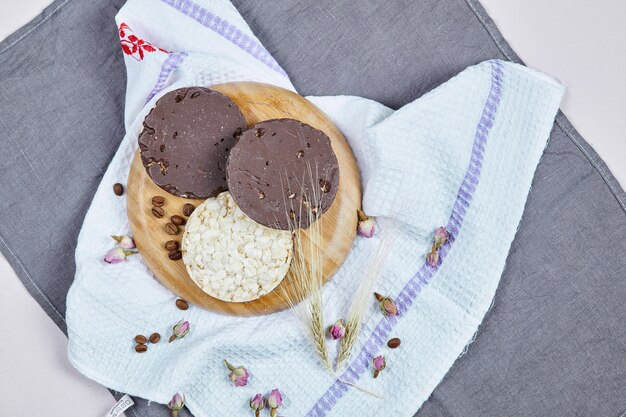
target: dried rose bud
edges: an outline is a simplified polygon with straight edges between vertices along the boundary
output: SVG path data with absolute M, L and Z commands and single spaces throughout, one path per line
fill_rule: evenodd
M 186 336 L 190 329 L 190 325 L 188 321 L 186 321 L 180 320 L 173 328 L 173 333 L 171 337 L 170 335 L 169 343 L 177 339 L 181 339 Z
M 359 235 L 369 238 L 373 237 L 376 231 L 376 223 L 374 219 L 369 217 L 361 210 L 357 209 L 358 221 L 357 231 Z
M 381 303 L 381 308 L 385 315 L 390 316 L 394 316 L 398 315 L 398 311 L 397 306 L 393 299 L 389 298 L 385 298 Z
M 255 417 L 259 417 L 260 412 L 264 407 L 264 400 L 261 394 L 259 393 L 258 393 L 250 400 L 249 404 L 251 409 L 255 410 Z
M 126 257 L 135 254 L 135 252 L 118 247 L 110 250 L 105 254 L 104 258 L 104 262 L 111 264 L 117 264 L 126 261 Z
M 449 234 L 446 228 L 442 226 L 437 229 L 436 230 L 434 234 L 434 242 L 437 248 L 438 248 L 442 245 L 448 240 L 449 236 Z
M 429 252 L 426 258 L 428 264 L 432 267 L 436 267 L 439 259 L 439 255 L 437 251 L 433 249 L 430 253 Z
M 373 375 L 375 379 L 376 378 L 377 378 L 379 374 L 386 366 L 386 362 L 384 356 L 380 355 L 373 359 L 374 373 Z
M 169 407 L 172 411 L 172 417 L 176 417 L 177 415 L 177 411 L 183 408 L 185 404 L 184 396 L 178 393 L 176 393 L 172 398 L 168 404 L 168 409 Z
M 246 385 L 249 377 L 248 371 L 242 366 L 236 367 L 231 364 L 226 360 L 223 360 L 225 364 L 230 371 L 229 378 L 237 387 L 241 387 Z
M 230 376 L 231 381 L 234 382 L 235 386 L 245 386 L 249 377 L 249 374 L 247 370 L 243 367 L 239 367 L 234 369 Z
M 282 396 L 281 392 L 277 389 L 273 389 L 267 397 L 266 402 L 267 400 L 267 406 L 271 409 L 270 412 L 270 417 L 276 417 L 276 409 L 281 406 L 282 406 Z
M 342 320 L 339 320 L 329 328 L 329 333 L 330 337 L 334 340 L 336 340 L 340 339 L 345 336 L 346 330 Z
M 398 315 L 398 309 L 396 304 L 394 300 L 390 297 L 383 296 L 378 293 L 374 293 L 375 297 L 380 303 L 380 308 L 383 313 L 387 316 L 394 316 Z
M 118 236 L 112 235 L 114 236 L 110 236 L 116 241 L 117 241 L 119 246 L 124 249 L 135 249 L 136 247 L 135 243 L 132 237 L 128 236 Z

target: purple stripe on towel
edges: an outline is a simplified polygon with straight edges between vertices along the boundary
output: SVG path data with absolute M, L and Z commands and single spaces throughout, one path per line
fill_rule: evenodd
M 441 247 L 439 264 L 433 268 L 426 263 L 416 272 L 395 298 L 399 308 L 399 316 L 383 317 L 378 323 L 366 341 L 364 346 L 355 356 L 340 377 L 345 380 L 352 383 L 356 382 L 362 374 L 369 370 L 371 361 L 378 352 L 379 345 L 378 340 L 387 338 L 397 322 L 404 314 L 416 298 L 421 289 L 428 283 L 439 268 L 449 252 L 462 226 L 465 216 L 465 210 L 453 210 L 447 228 L 451 234 L 449 240 Z M 474 175 L 465 175 L 453 206 L 468 208 L 480 178 L 483 155 L 482 149 L 477 151 L 479 144 L 485 144 L 494 121 L 500 102 L 502 93 L 503 65 L 498 61 L 490 61 L 492 69 L 490 90 L 474 139 L 471 159 L 467 171 Z M 336 380 L 313 406 L 306 417 L 325 416 L 335 403 L 328 404 L 322 399 L 331 393 L 335 394 L 340 390 L 347 390 L 348 386 L 341 382 Z
M 160 0 L 164 3 L 170 6 L 201 24 L 234 44 L 268 67 L 287 78 L 289 77 L 267 50 L 258 42 L 252 39 L 247 35 L 242 32 L 239 28 L 190 0 Z
M 189 54 L 186 52 L 178 52 L 176 53 L 170 53 L 168 57 L 162 65 L 160 73 L 156 83 L 146 100 L 146 104 L 157 94 L 164 88 L 169 77 L 172 72 L 181 65 L 184 60 Z

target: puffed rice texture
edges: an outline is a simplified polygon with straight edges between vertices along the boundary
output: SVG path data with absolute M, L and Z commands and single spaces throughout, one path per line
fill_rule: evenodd
M 196 208 L 188 220 L 182 240 L 183 261 L 191 278 L 203 291 L 220 300 L 231 302 L 244 302 L 260 298 L 275 289 L 287 274 L 293 254 L 293 244 L 290 232 L 268 228 L 252 220 L 241 211 L 231 196 L 229 192 L 223 192 L 214 198 L 210 198 Z

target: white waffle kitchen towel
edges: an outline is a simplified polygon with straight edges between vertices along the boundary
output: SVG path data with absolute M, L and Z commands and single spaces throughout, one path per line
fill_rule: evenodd
M 289 416 L 413 416 L 471 340 L 491 304 L 522 214 L 534 172 L 547 141 L 564 89 L 549 77 L 522 66 L 494 60 L 473 66 L 421 98 L 396 111 L 360 97 L 307 97 L 330 117 L 348 138 L 361 170 L 365 212 L 379 218 L 382 228 L 392 220 L 401 226 L 375 289 L 397 300 L 400 316 L 384 318 L 373 297 L 351 361 L 342 378 L 385 396 L 379 400 L 332 378 L 320 365 L 300 321 L 289 311 L 249 319 L 220 315 L 193 306 L 185 312 L 174 307 L 176 296 L 155 280 L 139 254 L 116 266 L 103 263 L 103 255 L 114 246 L 110 236 L 129 233 L 125 199 L 112 195 L 112 184 L 126 181 L 143 119 L 160 95 L 175 88 L 243 80 L 264 82 L 294 90 L 286 73 L 259 42 L 235 8 L 226 0 L 130 0 L 116 17 L 128 75 L 125 122 L 127 132 L 102 181 L 86 217 L 76 247 L 76 276 L 66 301 L 70 360 L 79 371 L 109 388 L 166 404 L 175 392 L 184 393 L 189 410 L 197 416 L 253 415 L 247 404 L 252 395 L 280 388 L 285 400 L 279 414 Z M 325 320 L 328 325 L 345 316 L 355 289 L 365 274 L 380 239 L 358 238 L 344 265 L 324 288 Z M 174 324 L 183 318 L 191 323 L 191 332 L 181 341 L 151 345 L 147 353 L 136 354 L 132 337 L 158 330 L 167 339 Z M 436 228 L 444 224 L 451 233 L 450 241 L 441 248 L 439 266 L 431 267 L 424 262 Z M 236 388 L 228 379 L 223 359 L 246 367 L 251 375 L 248 386 Z M 373 380 L 371 359 L 380 353 L 387 357 L 387 368 Z M 403 340 L 400 349 L 388 350 L 385 342 L 392 336 Z

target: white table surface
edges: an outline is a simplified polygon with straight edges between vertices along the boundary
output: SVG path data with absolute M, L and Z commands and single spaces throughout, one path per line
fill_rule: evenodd
M 579 0 L 482 0 L 484 5 L 514 49 L 528 65 L 552 75 L 568 86 L 562 108 L 573 124 L 608 164 L 622 186 L 626 185 L 626 77 L 626 25 L 622 24 L 626 12 L 626 2 L 611 0 L 597 0 L 590 2 Z M 0 256 L 0 386 L 0 402 L 3 415 L 61 417 L 79 415 L 83 417 L 103 416 L 115 402 L 106 389 L 76 372 L 66 358 L 67 339 L 30 296 L 6 261 Z M 50 0 L 0 0 L 0 40 L 36 16 L 48 4 Z M 6 404 L 15 405 L 7 409 Z

